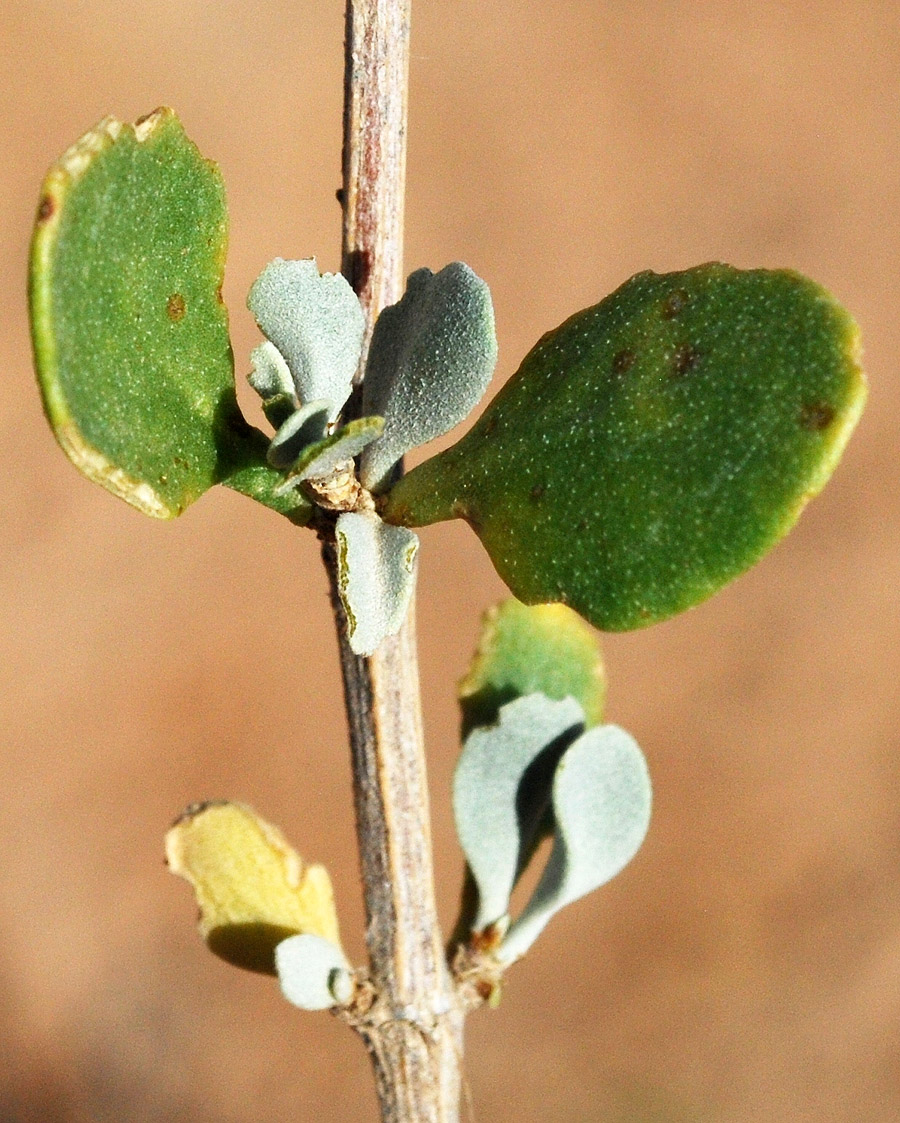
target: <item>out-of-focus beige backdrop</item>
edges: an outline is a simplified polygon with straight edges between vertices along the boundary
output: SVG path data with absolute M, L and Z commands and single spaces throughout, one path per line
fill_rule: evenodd
M 872 400 L 836 478 L 789 538 L 758 568 L 701 608 L 652 630 L 605 640 L 611 679 L 610 718 L 634 730 L 649 758 L 657 797 L 651 833 L 636 861 L 610 886 L 567 911 L 509 977 L 501 1009 L 471 1018 L 466 1067 L 478 1123 L 895 1123 L 900 1115 L 900 709 L 900 490 L 897 483 L 900 215 L 900 8 L 894 0 L 631 2 L 627 0 L 414 0 L 407 268 L 465 260 L 492 285 L 501 347 L 498 386 L 540 334 L 644 268 L 666 271 L 717 258 L 742 266 L 795 266 L 831 287 L 863 324 Z M 334 873 L 346 945 L 358 959 L 363 945 L 336 655 L 314 539 L 233 493 L 213 492 L 171 525 L 150 521 L 76 475 L 45 427 L 30 370 L 24 291 L 29 228 L 45 166 L 103 114 L 132 119 L 163 102 L 177 107 L 191 136 L 224 170 L 232 216 L 226 287 L 240 380 L 257 333 L 243 303 L 250 282 L 270 257 L 317 255 L 322 268 L 338 267 L 343 13 L 340 0 L 4 0 L 0 9 L 0 338 L 3 356 L 0 587 L 0 1121 L 10 1123 L 144 1120 L 240 1123 L 374 1119 L 368 1065 L 359 1043 L 333 1018 L 291 1010 L 271 982 L 221 965 L 197 941 L 189 890 L 162 868 L 162 832 L 189 800 L 227 796 L 249 801 Z M 455 679 L 464 671 L 482 610 L 504 590 L 468 528 L 456 523 L 424 531 L 419 610 L 439 896 L 445 925 L 452 922 L 461 866 L 447 799 L 456 746 Z

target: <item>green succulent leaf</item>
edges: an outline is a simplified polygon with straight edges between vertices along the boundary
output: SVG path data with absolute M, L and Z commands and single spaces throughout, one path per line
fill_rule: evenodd
M 217 167 L 200 155 L 171 109 L 162 108 L 132 126 L 108 117 L 83 137 L 50 170 L 43 184 L 31 254 L 30 297 L 35 358 L 46 411 L 60 445 L 81 472 L 149 515 L 175 517 L 212 485 L 238 475 L 237 487 L 284 510 L 273 494 L 278 474 L 265 471 L 265 448 L 237 410 L 226 312 L 221 297 L 226 238 L 224 188 Z M 286 512 L 303 522 L 304 509 L 295 502 Z
M 581 706 L 587 727 L 602 721 L 606 692 L 606 676 L 597 637 L 575 612 L 560 604 L 527 606 L 514 598 L 509 598 L 485 613 L 477 651 L 467 674 L 459 685 L 458 694 L 463 717 L 463 738 L 475 727 L 495 723 L 500 707 L 518 697 L 539 692 L 551 699 L 574 698 Z
M 502 921 L 507 914 L 510 896 L 517 880 L 531 856 L 549 803 L 554 774 L 563 751 L 583 729 L 584 714 L 573 697 L 554 702 L 539 692 L 515 700 L 499 708 L 497 724 L 474 729 L 466 740 L 454 774 L 453 807 L 458 836 L 478 892 L 478 909 L 470 923 L 474 932 Z
M 470 432 L 452 448 L 414 469 L 389 492 L 381 513 L 387 521 L 413 527 L 455 517 L 467 520 L 482 540 L 500 575 L 525 603 L 564 602 L 601 629 L 626 630 L 663 620 L 705 599 L 761 558 L 793 525 L 806 502 L 825 485 L 861 412 L 865 394 L 855 323 L 836 301 L 814 282 L 789 271 L 742 270 L 711 263 L 676 274 L 640 273 L 599 304 L 579 313 L 542 338 Z
M 565 751 L 554 775 L 552 799 L 555 828 L 554 843 L 548 863 L 527 907 L 511 927 L 497 954 L 501 962 L 509 963 L 523 956 L 551 918 L 562 908 L 604 884 L 622 870 L 640 848 L 650 823 L 651 787 L 646 762 L 636 741 L 625 731 L 614 725 L 603 725 L 585 732 Z

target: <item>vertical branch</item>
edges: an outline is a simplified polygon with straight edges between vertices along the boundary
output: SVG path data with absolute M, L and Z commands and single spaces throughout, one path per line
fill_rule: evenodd
M 409 62 L 410 0 L 347 0 L 345 36 L 342 271 L 360 297 L 367 319 L 366 351 L 375 319 L 382 308 L 397 301 L 401 297 L 403 277 L 403 240 Z
M 367 918 L 367 940 L 375 1001 L 357 1022 L 373 1060 L 384 1123 L 454 1123 L 458 1118 L 462 1015 L 444 957 L 434 898 L 429 806 L 423 742 L 413 608 L 399 634 L 384 641 L 373 656 L 361 659 L 349 649 L 345 617 L 337 591 L 335 544 L 325 541 L 322 554 L 330 579 L 339 640 L 351 745 L 357 830 Z M 365 352 L 378 312 L 401 296 L 410 0 L 347 0 L 343 172 L 343 270 L 361 299 L 367 323 Z

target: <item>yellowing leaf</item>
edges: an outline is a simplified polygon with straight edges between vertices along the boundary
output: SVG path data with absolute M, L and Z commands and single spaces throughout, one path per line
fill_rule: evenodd
M 314 934 L 340 947 L 337 919 L 329 875 L 323 865 L 305 865 L 278 829 L 255 814 L 250 808 L 237 803 L 213 802 L 190 805 L 166 834 L 166 860 L 171 871 L 191 882 L 200 910 L 199 929 L 210 950 L 230 963 L 250 970 L 275 974 L 274 951 L 278 943 L 294 934 Z
M 597 637 L 575 612 L 561 604 L 527 606 L 512 597 L 488 610 L 484 618 L 477 651 L 468 672 L 459 685 L 458 693 L 463 715 L 463 737 L 477 726 L 491 725 L 496 722 L 500 707 L 516 698 L 539 691 L 554 701 L 572 697 L 581 705 L 587 726 L 601 722 L 606 694 L 606 676 Z

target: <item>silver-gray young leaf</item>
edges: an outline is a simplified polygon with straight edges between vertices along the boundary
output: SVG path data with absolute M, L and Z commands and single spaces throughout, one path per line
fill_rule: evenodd
M 324 938 L 309 933 L 289 937 L 275 947 L 275 965 L 283 994 L 294 1005 L 306 1010 L 319 1010 L 345 1004 L 352 998 L 353 982 L 349 965 L 340 948 Z
M 385 637 L 396 634 L 403 622 L 416 579 L 416 556 L 420 540 L 407 528 L 388 526 L 373 512 L 348 512 L 339 516 L 336 525 L 339 591 L 348 621 L 348 637 L 351 648 L 357 655 L 371 655 Z
M 585 717 L 580 706 L 572 697 L 555 702 L 539 692 L 516 699 L 500 708 L 497 725 L 475 728 L 467 737 L 454 774 L 453 805 L 458 837 L 479 892 L 479 902 L 473 930 L 480 931 L 506 916 L 513 887 L 530 853 L 549 801 L 554 773 L 563 750 L 582 729 Z
M 435 274 L 422 268 L 408 278 L 406 291 L 400 302 L 383 310 L 376 323 L 368 355 L 363 391 L 363 411 L 385 417 L 385 435 L 366 450 L 361 459 L 360 478 L 365 487 L 375 491 L 385 484 L 395 463 L 408 451 L 448 431 L 467 416 L 482 397 L 490 381 L 498 355 L 492 304 L 488 286 L 467 266 L 456 261 Z
M 319 274 L 315 259 L 287 261 L 279 258 L 269 263 L 252 285 L 248 298 L 248 305 L 264 335 L 274 344 L 287 363 L 301 404 L 324 398 L 331 403 L 330 418 L 335 418 L 349 395 L 360 358 L 365 324 L 362 308 L 349 283 L 339 274 Z
M 294 411 L 280 427 L 270 443 L 267 453 L 268 462 L 275 468 L 285 469 L 294 464 L 305 448 L 322 440 L 325 435 L 331 410 L 331 403 L 323 399 L 311 401 Z
M 501 962 L 510 963 L 523 955 L 557 911 L 610 880 L 630 861 L 640 847 L 650 822 L 651 788 L 647 765 L 638 744 L 628 733 L 615 725 L 602 725 L 586 731 L 565 752 L 557 768 L 553 783 L 554 843 L 548 863 L 528 905 L 509 930 L 497 954 Z
M 294 396 L 295 390 L 289 367 L 277 347 L 270 340 L 266 340 L 251 351 L 250 358 L 252 369 L 247 381 L 264 401 L 281 396 Z

